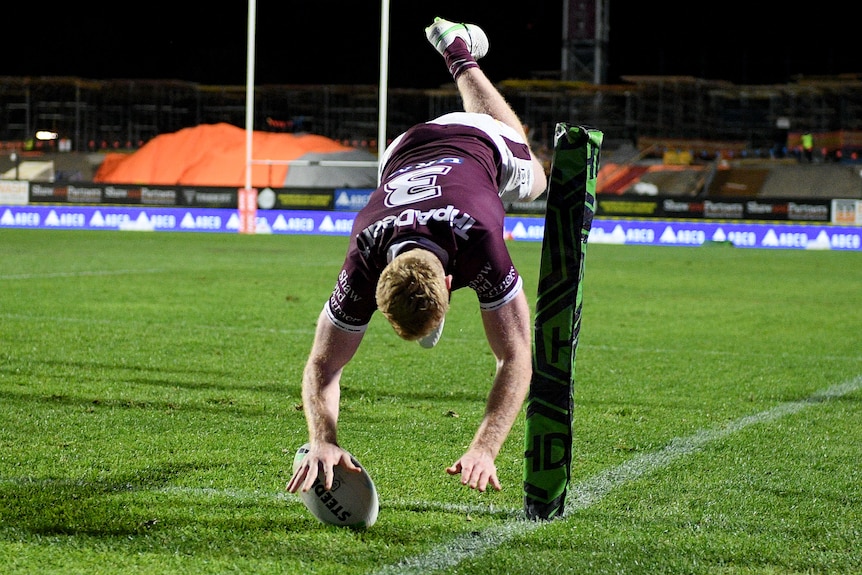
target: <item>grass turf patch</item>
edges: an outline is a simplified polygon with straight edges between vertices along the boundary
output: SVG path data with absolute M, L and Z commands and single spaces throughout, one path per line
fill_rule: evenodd
M 629 480 L 620 481 L 595 501 L 548 525 L 520 527 L 523 420 L 518 421 L 497 462 L 505 491 L 481 494 L 464 489 L 443 471 L 467 446 L 478 423 L 494 369 L 472 291 L 456 291 L 442 342 L 430 351 L 402 341 L 376 316 L 356 357 L 344 372 L 340 441 L 366 465 L 381 494 L 381 518 L 369 531 L 351 531 L 319 524 L 285 488 L 294 451 L 306 438 L 299 382 L 317 316 L 332 287 L 347 241 L 336 237 L 10 230 L 0 234 L 0 561 L 6 573 L 353 573 L 433 571 L 437 555 L 457 556 L 463 539 L 475 547 L 455 563 L 458 573 L 532 573 L 551 568 L 560 573 L 846 573 L 860 570 L 860 477 L 859 384 L 844 394 L 779 418 L 759 421 Z M 787 251 L 590 245 L 587 256 L 583 323 L 576 370 L 573 486 L 582 485 L 704 430 L 714 430 L 861 377 L 862 357 L 854 334 L 862 323 L 862 267 L 855 252 Z M 540 244 L 515 241 L 509 244 L 531 302 L 535 301 Z

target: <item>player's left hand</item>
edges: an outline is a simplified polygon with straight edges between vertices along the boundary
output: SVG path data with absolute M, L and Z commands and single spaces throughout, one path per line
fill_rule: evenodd
M 498 491 L 503 489 L 497 476 L 497 470 L 493 459 L 490 455 L 477 453 L 472 451 L 468 451 L 458 460 L 451 466 L 446 469 L 446 472 L 451 475 L 461 474 L 461 484 L 466 485 L 483 493 L 489 484 Z

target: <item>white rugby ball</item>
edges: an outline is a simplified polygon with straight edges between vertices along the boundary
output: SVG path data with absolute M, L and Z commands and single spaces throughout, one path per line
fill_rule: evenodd
M 350 471 L 339 465 L 334 468 L 333 484 L 330 490 L 325 490 L 323 473 L 320 469 L 314 484 L 307 492 L 299 491 L 300 498 L 308 510 L 320 521 L 329 524 L 356 528 L 371 527 L 376 521 L 379 509 L 378 495 L 372 479 L 362 465 L 351 455 L 353 464 L 362 468 L 361 472 Z M 294 474 L 309 449 L 307 442 L 296 451 L 293 464 Z

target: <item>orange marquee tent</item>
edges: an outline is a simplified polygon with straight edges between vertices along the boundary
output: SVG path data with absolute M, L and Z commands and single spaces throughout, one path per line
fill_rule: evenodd
M 225 123 L 219 123 L 187 128 L 174 133 L 159 135 L 132 154 L 108 154 L 94 176 L 96 183 L 134 185 L 182 185 L 244 187 L 246 163 L 246 133 L 244 129 Z M 311 134 L 294 134 L 253 131 L 252 155 L 255 160 L 343 160 L 369 162 L 368 166 L 356 167 L 305 166 L 278 164 L 263 165 L 255 163 L 252 168 L 252 184 L 255 188 L 300 186 L 307 187 L 376 187 L 376 167 L 371 165 L 377 157 L 368 152 L 347 146 L 325 137 Z

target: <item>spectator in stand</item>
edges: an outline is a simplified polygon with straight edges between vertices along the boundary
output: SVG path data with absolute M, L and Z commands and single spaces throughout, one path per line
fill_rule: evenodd
M 813 136 L 810 132 L 806 132 L 801 135 L 801 140 L 803 151 L 803 156 L 804 160 L 808 163 L 813 163 L 813 157 L 814 143 Z

